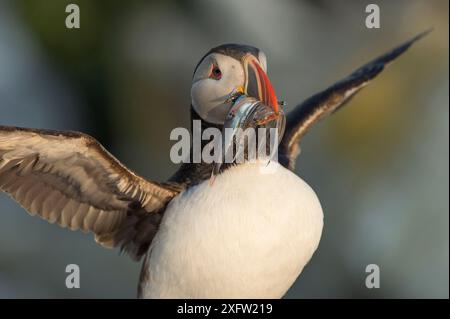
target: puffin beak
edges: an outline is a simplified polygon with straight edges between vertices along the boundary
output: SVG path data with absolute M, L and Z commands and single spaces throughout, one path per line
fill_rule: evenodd
M 264 104 L 272 108 L 277 117 L 279 113 L 279 109 L 278 100 L 275 91 L 267 75 L 260 64 L 258 60 L 252 54 L 247 54 L 243 59 L 243 63 L 245 74 L 245 82 L 244 93 L 249 96 L 256 98 Z

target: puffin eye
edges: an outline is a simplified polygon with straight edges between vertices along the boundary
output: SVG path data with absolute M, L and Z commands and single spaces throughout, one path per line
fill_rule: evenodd
M 210 78 L 217 80 L 220 80 L 222 76 L 222 73 L 218 66 L 214 65 L 212 68 L 210 75 Z

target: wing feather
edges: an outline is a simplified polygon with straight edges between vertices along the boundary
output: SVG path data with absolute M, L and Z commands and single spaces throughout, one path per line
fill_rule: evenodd
M 147 215 L 157 214 L 180 190 L 174 185 L 165 185 L 145 180 L 126 168 L 94 139 L 84 133 L 29 129 L 14 127 L 0 126 L 0 190 L 6 192 L 18 202 L 32 215 L 37 215 L 49 222 L 71 229 L 94 233 L 98 242 L 104 244 L 101 238 L 107 238 L 106 246 L 111 247 L 121 245 L 122 249 L 133 252 L 144 251 L 151 241 L 153 234 L 140 234 L 137 225 Z M 136 259 L 141 256 L 132 254 Z
M 296 107 L 287 117 L 285 134 L 280 144 L 279 151 L 280 154 L 279 159 L 280 163 L 293 170 L 295 167 L 295 161 L 300 151 L 299 144 L 300 140 L 311 126 L 319 120 L 335 111 L 344 105 L 359 91 L 373 80 L 390 62 L 394 60 L 408 49 L 412 44 L 428 34 L 431 29 L 416 36 L 408 41 L 361 67 L 345 78 L 329 87 L 325 90 L 314 95 L 307 99 Z

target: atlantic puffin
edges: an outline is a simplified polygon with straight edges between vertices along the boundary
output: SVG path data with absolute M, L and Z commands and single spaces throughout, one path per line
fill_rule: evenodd
M 285 133 L 279 144 L 277 161 L 266 162 L 250 161 L 226 167 L 216 176 L 213 185 L 209 182 L 211 175 L 211 163 L 184 163 L 165 183 L 146 180 L 127 168 L 91 136 L 77 132 L 0 126 L 0 189 L 7 193 L 30 213 L 69 229 L 93 233 L 97 243 L 108 248 L 118 247 L 136 261 L 143 260 L 138 289 L 138 298 L 282 298 L 295 281 L 318 247 L 323 227 L 323 214 L 320 202 L 311 187 L 293 172 L 299 151 L 299 142 L 310 127 L 320 119 L 340 108 L 382 71 L 386 65 L 404 52 L 416 41 L 427 33 L 422 33 L 361 67 L 351 74 L 296 106 L 287 116 Z M 200 120 L 202 130 L 212 127 L 221 128 L 231 104 L 229 97 L 232 92 L 239 92 L 255 98 L 275 109 L 280 107 L 273 87 L 267 75 L 267 57 L 262 51 L 250 45 L 226 44 L 212 49 L 203 56 L 195 68 L 191 90 L 191 119 Z M 268 174 L 261 172 L 261 165 L 271 165 L 274 170 Z

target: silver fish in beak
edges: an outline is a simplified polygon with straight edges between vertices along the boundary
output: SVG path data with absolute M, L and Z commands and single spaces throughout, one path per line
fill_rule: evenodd
M 221 160 L 215 164 L 212 173 L 210 182 L 214 182 L 214 177 L 218 174 L 223 163 L 233 163 L 240 159 L 243 161 L 246 152 L 248 156 L 248 160 L 255 160 L 262 157 L 268 158 L 268 161 L 274 158 L 278 149 L 278 145 L 284 133 L 286 118 L 284 112 L 280 108 L 276 109 L 272 106 L 265 105 L 260 101 L 252 97 L 245 95 L 241 95 L 234 102 L 228 113 L 222 129 L 222 149 Z M 270 153 L 267 155 L 267 141 L 270 140 Z M 247 148 L 245 148 L 246 144 L 247 139 Z

